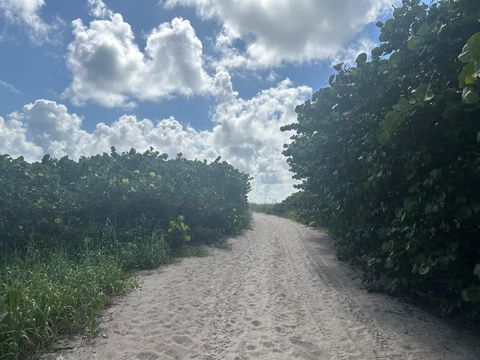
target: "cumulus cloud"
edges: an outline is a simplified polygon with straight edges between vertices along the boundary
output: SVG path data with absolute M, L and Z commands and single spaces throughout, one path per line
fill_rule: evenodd
M 231 96 L 229 101 L 225 101 L 217 106 L 213 119 L 217 124 L 212 131 L 212 143 L 217 145 L 223 157 L 239 168 L 247 172 L 253 176 L 253 188 L 252 199 L 256 201 L 266 201 L 281 200 L 292 192 L 292 187 L 294 183 L 285 158 L 282 154 L 283 144 L 288 143 L 291 135 L 280 131 L 280 127 L 296 121 L 295 107 L 311 95 L 312 89 L 306 86 L 293 87 L 291 81 L 286 79 L 274 87 L 263 90 L 251 99 L 242 99 L 235 95 Z
M 82 119 L 75 114 L 70 114 L 65 106 L 52 101 L 44 100 L 38 100 L 33 103 L 23 106 L 23 113 L 28 121 L 27 124 L 27 130 L 30 137 L 34 143 L 42 148 L 44 152 L 56 157 L 60 157 L 67 154 L 73 158 L 77 158 L 85 152 L 85 148 L 91 139 L 91 135 L 81 129 Z
M 84 105 L 88 100 L 107 107 L 133 107 L 138 100 L 156 100 L 176 95 L 206 94 L 210 89 L 212 80 L 203 68 L 203 47 L 189 21 L 181 18 L 175 18 L 170 22 L 162 24 L 150 32 L 147 36 L 145 50 L 141 51 L 136 43 L 131 27 L 120 14 L 108 14 L 100 1 L 90 1 L 93 13 L 101 17 L 107 15 L 109 19 L 95 20 L 86 27 L 79 18 L 72 23 L 74 39 L 68 48 L 67 63 L 73 78 L 71 83 L 64 93 L 75 105 Z
M 203 18 L 220 20 L 223 25 L 223 31 L 217 36 L 217 46 L 223 55 L 218 64 L 228 67 L 264 67 L 275 66 L 285 62 L 298 62 L 327 59 L 336 54 L 346 45 L 353 41 L 366 25 L 376 20 L 381 14 L 385 13 L 396 0 L 302 0 L 244 0 L 240 1 L 230 0 L 163 0 L 165 7 L 184 6 L 193 6 Z M 238 39 L 242 40 L 247 48 L 244 53 L 232 44 Z
M 44 153 L 43 149 L 39 146 L 27 139 L 26 128 L 21 120 L 17 118 L 16 114 L 12 114 L 9 119 L 0 118 L 0 154 L 9 154 L 16 157 L 19 156 L 23 156 L 28 161 L 38 160 Z
M 109 18 L 113 17 L 114 13 L 110 10 L 102 0 L 87 0 L 87 4 L 89 9 L 89 13 L 92 17 L 99 18 Z
M 44 21 L 39 14 L 45 4 L 45 0 L 0 0 L 0 14 L 8 23 L 23 26 L 26 30 L 31 41 L 38 44 L 52 40 L 56 37 L 54 33 L 58 28 L 60 24 L 58 22 L 49 24 Z
M 215 90 L 220 100 L 214 109 L 212 120 L 215 124 L 211 130 L 199 131 L 189 126 L 183 125 L 173 117 L 157 121 L 141 119 L 131 115 L 124 115 L 111 124 L 98 123 L 93 131 L 87 131 L 82 128 L 82 118 L 68 111 L 67 107 L 50 100 L 40 99 L 23 107 L 22 111 L 8 115 L 8 120 L 0 119 L 0 153 L 9 153 L 15 155 L 25 155 L 28 160 L 39 159 L 43 154 L 48 153 L 57 158 L 66 155 L 76 159 L 83 155 L 90 155 L 107 152 L 112 145 L 122 152 L 133 147 L 142 152 L 151 146 L 174 157 L 179 151 L 189 158 L 214 160 L 218 155 L 254 177 L 252 198 L 258 201 L 281 199 L 291 192 L 293 182 L 285 159 L 282 154 L 283 144 L 289 141 L 289 134 L 280 132 L 280 126 L 296 121 L 295 106 L 311 95 L 312 89 L 305 86 L 293 87 L 289 80 L 284 80 L 274 87 L 262 91 L 250 99 L 243 99 L 233 90 L 229 73 L 220 70 L 215 78 Z
M 296 121 L 295 107 L 303 100 L 310 96 L 312 89 L 306 86 L 293 87 L 289 79 L 280 82 L 277 86 L 261 91 L 255 97 L 246 100 L 239 98 L 235 93 L 229 98 L 224 96 L 225 101 L 217 105 L 213 118 L 216 124 L 213 129 L 211 143 L 218 146 L 221 155 L 243 170 L 254 175 L 256 184 L 265 186 L 264 193 L 269 188 L 273 189 L 282 184 L 292 184 L 291 176 L 285 159 L 281 153 L 283 149 L 283 144 L 289 142 L 290 134 L 281 132 L 279 127 Z M 223 82 L 228 85 L 228 79 Z

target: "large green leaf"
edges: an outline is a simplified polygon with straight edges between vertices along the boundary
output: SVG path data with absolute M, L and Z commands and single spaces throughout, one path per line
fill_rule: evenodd
M 470 87 L 465 87 L 462 92 L 462 97 L 463 101 L 467 104 L 475 104 L 479 102 L 480 101 L 480 97 L 477 91 L 474 89 Z
M 480 302 L 480 286 L 474 285 L 473 285 L 468 288 L 462 291 L 461 295 L 463 300 L 470 302 L 477 303 L 475 302 Z
M 476 265 L 474 269 L 474 274 L 478 277 L 480 278 L 480 263 L 476 264 Z
M 473 60 L 475 60 L 480 61 L 480 32 L 477 32 L 468 39 L 467 44 L 469 46 L 472 56 Z
M 367 60 L 367 54 L 365 53 L 361 53 L 361 55 L 360 53 L 356 59 L 357 66 L 358 65 L 365 63 Z

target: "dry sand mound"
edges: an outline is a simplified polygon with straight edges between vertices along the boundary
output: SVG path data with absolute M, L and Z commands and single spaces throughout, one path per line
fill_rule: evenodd
M 381 294 L 371 294 L 362 289 L 350 268 L 335 259 L 332 242 L 324 233 L 310 229 L 285 219 L 261 214 L 254 214 L 253 229 L 232 240 L 233 251 L 213 250 L 210 257 L 184 259 L 181 263 L 139 276 L 140 288 L 117 301 L 109 310 L 101 326 L 101 335 L 91 344 L 76 344 L 74 349 L 65 354 L 65 359 L 116 359 L 136 359 L 145 360 L 168 359 L 354 359 L 429 359 L 436 360 L 479 359 L 479 339 L 411 306 Z

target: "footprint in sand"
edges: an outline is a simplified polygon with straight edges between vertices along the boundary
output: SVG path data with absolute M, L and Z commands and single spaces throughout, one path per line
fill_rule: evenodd
M 271 341 L 267 341 L 262 343 L 264 347 L 268 348 L 272 348 L 274 347 L 274 343 L 270 342 Z
M 174 342 L 180 345 L 188 345 L 192 344 L 193 341 L 192 340 L 190 337 L 181 335 L 175 335 L 177 336 L 173 336 L 172 339 Z
M 137 359 L 142 360 L 156 360 L 160 358 L 160 357 L 157 353 L 151 352 L 142 352 L 136 355 L 136 357 Z

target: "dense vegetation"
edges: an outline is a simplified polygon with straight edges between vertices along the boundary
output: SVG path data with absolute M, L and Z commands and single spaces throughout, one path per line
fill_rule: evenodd
M 135 150 L 120 154 L 112 148 L 111 154 L 99 155 L 74 161 L 65 157 L 57 160 L 45 155 L 41 162 L 27 163 L 21 158 L 14 159 L 7 155 L 0 156 L 0 245 L 1 249 L 0 284 L 0 359 L 20 359 L 43 348 L 63 333 L 93 328 L 96 317 L 112 295 L 120 293 L 132 285 L 127 274 L 134 269 L 151 268 L 170 261 L 171 257 L 184 254 L 193 245 L 218 241 L 223 236 L 237 233 L 249 224 L 247 194 L 250 190 L 249 177 L 219 159 L 213 162 L 185 160 L 180 154 L 176 159 L 168 160 L 166 155 L 150 150 L 139 154 Z
M 446 314 L 456 314 L 480 320 L 480 106 L 478 93 L 480 88 L 480 2 L 475 0 L 439 1 L 428 6 L 417 0 L 404 0 L 402 6 L 394 9 L 393 18 L 376 25 L 381 28 L 380 45 L 372 50 L 370 62 L 366 54 L 358 55 L 355 68 L 340 64 L 334 67 L 337 73 L 330 78 L 328 87 L 321 89 L 308 101 L 297 108 L 298 122 L 283 128 L 296 132 L 285 152 L 296 178 L 302 180 L 301 191 L 276 208 L 277 212 L 296 211 L 305 221 L 326 227 L 337 242 L 339 255 L 343 258 L 357 261 L 364 266 L 366 281 L 373 288 L 412 298 Z
M 311 226 L 317 226 L 317 215 L 315 207 L 315 196 L 307 191 L 298 191 L 287 197 L 286 199 L 279 203 L 251 203 L 250 206 L 251 210 L 258 212 L 285 217 Z

